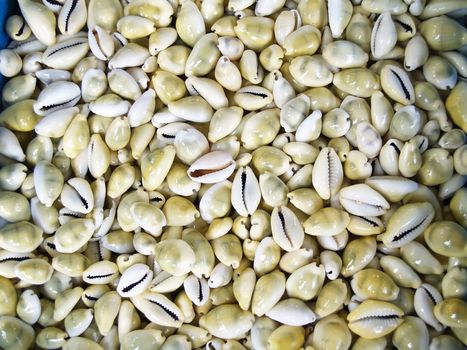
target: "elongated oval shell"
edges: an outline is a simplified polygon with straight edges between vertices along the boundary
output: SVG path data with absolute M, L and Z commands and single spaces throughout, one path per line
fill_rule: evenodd
M 304 232 L 299 220 L 293 212 L 287 207 L 282 206 L 274 208 L 274 209 L 271 215 L 271 228 L 274 241 L 283 249 L 288 252 L 296 250 L 302 246 L 304 239 Z
M 325 147 L 321 150 L 315 162 L 313 169 L 312 178 L 313 186 L 322 199 L 328 199 L 339 191 L 343 180 L 343 169 L 337 154 L 334 149 Z

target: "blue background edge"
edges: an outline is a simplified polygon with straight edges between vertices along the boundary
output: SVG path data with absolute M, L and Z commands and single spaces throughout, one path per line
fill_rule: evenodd
M 8 17 L 9 16 L 16 13 L 19 13 L 17 2 L 14 0 L 0 0 L 0 49 L 6 48 L 7 44 L 8 46 L 9 39 L 5 31 L 5 22 Z M 5 77 L 0 74 L 0 92 L 2 89 L 5 81 Z

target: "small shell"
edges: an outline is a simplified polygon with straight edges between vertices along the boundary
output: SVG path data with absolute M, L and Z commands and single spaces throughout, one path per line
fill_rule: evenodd
M 415 100 L 415 96 L 414 89 L 409 77 L 406 72 L 402 69 L 396 66 L 390 65 L 385 65 L 381 72 L 381 85 L 385 93 L 390 97 L 396 101 L 405 105 L 413 104 Z
M 286 287 L 287 293 L 289 297 L 297 298 L 306 301 L 308 301 L 318 296 L 324 282 L 325 276 L 325 271 L 323 266 L 315 263 L 311 263 L 297 269 L 287 278 Z
M 385 12 L 380 15 L 376 21 L 372 31 L 371 42 L 371 49 L 372 55 L 376 58 L 380 58 L 386 55 L 393 49 L 397 42 L 397 34 L 395 25 L 391 17 L 391 13 Z
M 426 42 L 420 34 L 416 34 L 414 37 L 409 40 L 405 49 L 404 66 L 407 71 L 412 71 L 422 66 L 427 60 L 429 55 L 429 51 L 428 46 Z
M 350 41 L 342 40 L 338 40 L 330 43 L 326 47 L 323 51 L 323 58 L 330 64 L 336 67 L 341 68 L 355 68 L 364 66 L 368 60 L 368 54 L 361 49 L 358 45 Z
M 39 115 L 44 115 L 65 108 L 74 106 L 79 100 L 81 96 L 81 92 L 79 86 L 74 83 L 61 81 L 52 83 L 42 90 L 34 106 L 34 111 Z
M 238 339 L 244 337 L 253 325 L 254 317 L 250 312 L 241 310 L 238 306 L 225 304 L 227 305 L 221 305 L 214 308 L 205 315 L 201 317 L 199 322 L 200 326 L 208 330 L 213 336 L 225 339 Z
M 22 0 L 18 2 L 22 14 L 25 20 L 29 26 L 32 32 L 37 39 L 45 45 L 53 45 L 56 41 L 55 29 L 56 21 L 55 17 L 52 11 L 42 4 L 29 1 Z
M 416 290 L 414 297 L 414 305 L 415 311 L 420 318 L 426 323 L 434 328 L 438 331 L 443 330 L 444 326 L 438 321 L 433 312 L 434 306 L 442 301 L 441 295 L 437 289 L 431 285 L 424 283 Z
M 232 205 L 241 216 L 245 216 L 252 215 L 256 210 L 261 199 L 261 194 L 259 184 L 257 179 L 250 167 L 241 167 L 237 172 L 232 184 L 232 196 L 231 194 Z
M 114 280 L 114 279 L 118 277 L 118 268 L 116 264 L 109 261 L 104 260 L 95 263 L 87 268 L 83 273 L 83 281 L 89 284 L 107 284 Z
M 397 257 L 387 255 L 380 259 L 380 264 L 384 271 L 395 281 L 398 286 L 409 288 L 418 288 L 422 283 L 420 278 L 416 272 L 406 263 L 401 259 Z
M 406 262 L 416 271 L 420 274 L 441 274 L 444 269 L 440 262 L 432 255 L 426 247 L 417 241 L 414 240 L 407 243 L 400 248 L 401 258 Z
M 141 264 L 134 264 L 125 271 L 122 275 L 117 286 L 117 291 L 122 297 L 126 297 L 130 298 L 138 295 L 145 291 L 151 282 L 153 273 L 147 265 Z
M 58 23 L 58 27 L 61 33 L 69 35 L 74 34 L 78 32 L 85 26 L 87 17 L 87 11 L 86 4 L 84 0 L 68 0 L 64 2 L 57 19 Z
M 403 199 L 407 195 L 417 190 L 418 186 L 418 183 L 409 179 L 404 178 L 396 176 L 373 176 L 366 179 L 365 183 L 380 193 L 388 200 L 391 202 L 397 202 Z
M 286 324 L 292 326 L 303 326 L 312 323 L 316 320 L 316 316 L 312 310 L 302 301 L 298 299 L 290 298 L 281 301 L 277 304 L 269 311 L 265 314 L 270 318 L 283 324 Z
M 190 167 L 187 172 L 189 177 L 194 181 L 202 183 L 216 183 L 224 180 L 230 176 L 235 169 L 235 162 L 228 153 L 221 151 L 214 151 L 203 156 L 196 160 Z
M 184 320 L 183 314 L 176 304 L 175 304 L 166 297 L 164 295 L 153 292 L 147 292 L 132 298 L 132 301 L 136 308 L 144 314 L 150 321 L 162 326 L 171 327 L 180 327 Z
M 110 69 L 121 68 L 135 67 L 142 66 L 150 55 L 148 49 L 135 43 L 128 43 L 117 51 L 109 61 L 108 66 Z
M 344 303 L 348 297 L 349 291 L 346 283 L 344 283 L 342 279 L 336 279 L 338 280 L 331 281 L 325 284 L 321 290 L 316 301 L 315 312 L 320 318 L 325 317 L 333 313 L 338 311 L 344 307 Z
M 342 34 L 347 26 L 350 20 L 352 15 L 353 9 L 352 3 L 348 0 L 332 0 L 328 2 L 328 12 L 329 24 L 332 34 L 333 38 L 339 38 Z
M 184 241 L 180 239 L 173 239 L 162 241 L 156 244 L 154 248 L 154 254 L 161 268 L 175 276 L 180 276 L 190 272 L 194 265 L 196 260 L 195 254 L 192 248 Z
M 194 275 L 190 275 L 190 276 L 186 278 L 183 284 L 185 292 L 190 299 L 194 304 L 198 306 L 206 304 L 209 300 L 210 293 L 210 289 L 207 281 L 203 278 L 199 278 Z
M 293 251 L 298 249 L 302 246 L 304 238 L 304 233 L 301 225 L 297 217 L 291 210 L 286 207 L 275 207 L 271 215 L 271 229 L 274 240 L 280 247 L 286 251 Z
M 342 188 L 339 193 L 339 201 L 347 211 L 351 214 L 362 216 L 379 216 L 384 214 L 390 207 L 389 203 L 385 200 L 383 196 L 367 185 L 361 184 L 351 186 Z
M 380 301 L 366 300 L 355 309 L 346 317 L 349 322 L 349 327 L 353 332 L 362 337 L 368 339 L 374 339 L 389 334 L 399 326 L 403 321 L 403 311 L 396 306 L 388 302 Z
M 90 186 L 88 182 L 83 179 L 77 178 L 71 178 L 64 186 L 61 195 L 61 201 L 64 206 L 70 210 L 79 212 L 85 214 L 91 212 L 94 206 L 94 197 Z
M 385 245 L 392 248 L 400 247 L 410 241 L 414 239 L 426 229 L 434 218 L 434 210 L 431 204 L 426 202 L 424 203 L 415 203 L 407 204 L 397 209 L 395 213 L 391 217 L 388 222 L 386 231 L 381 237 Z
M 85 57 L 89 50 L 89 44 L 87 38 L 81 38 L 78 37 L 69 39 L 48 47 L 44 52 L 42 58 L 42 63 L 51 68 L 58 69 L 69 70 L 75 67 L 81 59 Z
M 333 236 L 338 234 L 345 230 L 350 221 L 350 216 L 344 211 L 334 208 L 330 207 L 326 207 L 319 210 L 311 215 L 303 224 L 306 233 L 313 236 Z
M 314 188 L 323 199 L 328 199 L 339 191 L 343 178 L 343 169 L 336 152 L 331 148 L 323 148 L 320 152 L 315 162 L 312 178 Z
M 383 272 L 375 269 L 364 269 L 354 274 L 351 283 L 352 290 L 361 300 L 372 299 L 388 301 L 395 300 L 399 293 L 399 288 L 389 276 Z
M 237 105 L 238 105 L 244 109 L 250 111 L 257 110 L 262 108 L 269 104 L 273 101 L 273 97 L 272 93 L 268 90 L 262 87 L 258 86 L 247 86 L 238 90 L 234 96 L 234 99 Z

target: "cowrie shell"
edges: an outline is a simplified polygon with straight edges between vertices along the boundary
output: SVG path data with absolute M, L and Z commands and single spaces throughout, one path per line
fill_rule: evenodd
M 340 37 L 347 26 L 350 20 L 352 15 L 353 9 L 352 3 L 348 0 L 328 0 L 328 11 L 329 25 L 334 39 Z
M 73 211 L 85 214 L 91 212 L 94 206 L 94 198 L 93 193 L 89 184 L 86 180 L 79 178 L 72 178 L 67 181 L 63 188 L 60 199 L 63 205 L 67 208 Z
M 34 255 L 30 253 L 17 253 L 2 249 L 0 252 L 0 276 L 7 278 L 15 278 L 14 267 L 16 264 L 22 261 L 27 260 L 34 257 Z
M 194 275 L 189 275 L 185 280 L 183 284 L 186 293 L 188 297 L 195 305 L 200 306 L 206 304 L 209 300 L 210 293 L 210 289 L 207 281 L 203 278 L 199 278 Z
M 397 33 L 395 25 L 391 17 L 391 13 L 385 12 L 380 15 L 376 21 L 373 28 L 371 38 L 371 51 L 372 55 L 376 58 L 380 58 L 386 55 L 393 49 L 397 42 Z
M 57 22 L 59 30 L 63 34 L 70 35 L 74 34 L 78 32 L 85 26 L 87 17 L 87 11 L 86 4 L 85 0 L 67 0 L 63 5 L 58 16 Z
M 161 271 L 154 277 L 149 286 L 149 290 L 153 292 L 160 293 L 170 293 L 176 290 L 182 286 L 187 276 L 186 274 L 179 276 L 174 276 L 169 273 L 165 271 Z
M 126 297 L 130 298 L 138 295 L 144 292 L 150 284 L 152 279 L 153 273 L 147 265 L 138 263 L 129 267 L 122 275 L 117 286 L 117 291 L 122 297 Z
M 73 219 L 59 227 L 54 236 L 54 242 L 56 250 L 61 253 L 73 253 L 77 251 L 88 242 L 92 235 L 94 231 L 94 225 L 91 219 L 80 219 Z
M 403 321 L 403 311 L 395 305 L 387 302 L 372 300 L 365 300 L 356 308 L 348 314 L 347 318 L 350 330 L 358 335 L 367 339 L 374 339 L 388 334 L 397 328 Z
M 90 28 L 88 32 L 88 36 L 89 46 L 91 51 L 97 58 L 101 60 L 106 61 L 114 54 L 115 46 L 112 36 L 107 33 L 104 29 L 97 25 L 95 25 L 91 30 Z
M 388 221 L 386 232 L 382 234 L 381 238 L 386 246 L 393 248 L 397 248 L 416 238 L 418 236 L 427 228 L 433 219 L 435 214 L 433 207 L 430 203 L 426 202 L 421 203 L 412 203 L 406 204 L 397 209 Z
M 41 203 L 48 207 L 52 206 L 54 202 L 59 196 L 62 190 L 63 184 L 63 176 L 59 169 L 51 163 L 44 160 L 37 163 L 34 169 L 34 187 L 38 198 Z
M 240 167 L 238 170 L 233 181 L 231 197 L 232 205 L 239 215 L 244 216 L 252 215 L 258 207 L 261 199 L 261 194 L 258 180 L 250 167 Z
M 187 171 L 188 176 L 195 182 L 206 183 L 215 183 L 220 182 L 228 178 L 232 174 L 235 169 L 235 162 L 232 158 L 231 155 L 223 151 L 215 151 L 206 154 L 197 159 L 189 168 Z
M 266 316 L 278 322 L 292 326 L 303 326 L 307 324 L 313 323 L 317 318 L 313 311 L 302 301 L 300 299 L 290 298 L 281 301 L 277 304 L 270 310 L 266 312 Z
M 36 38 L 45 45 L 53 45 L 56 41 L 55 27 L 56 23 L 56 19 L 52 11 L 42 4 L 40 3 L 27 0 L 20 0 L 18 2 L 22 15 Z
M 265 88 L 258 86 L 253 85 L 251 86 L 247 86 L 240 89 L 235 93 L 234 98 L 235 103 L 239 106 L 245 110 L 251 111 L 260 109 L 264 107 L 273 102 L 273 96 L 271 92 Z
M 170 102 L 168 104 L 168 110 L 173 114 L 178 117 L 188 121 L 191 121 L 200 123 L 209 122 L 213 114 L 213 110 L 211 106 L 202 97 L 198 96 L 190 96 L 188 97 L 182 98 L 176 101 Z
M 72 82 L 61 81 L 52 83 L 42 90 L 34 106 L 34 111 L 39 115 L 43 115 L 62 109 L 76 105 L 81 97 L 81 91 L 78 85 Z
M 315 189 L 322 199 L 329 199 L 338 192 L 342 184 L 343 178 L 343 168 L 338 156 L 334 149 L 325 146 L 320 152 L 314 164 L 312 175 L 312 182 Z
M 304 239 L 304 232 L 299 220 L 293 212 L 288 208 L 284 206 L 274 208 L 271 217 L 271 228 L 274 241 L 283 249 L 288 252 L 296 250 L 302 246 Z
M 184 317 L 179 307 L 165 296 L 161 294 L 153 292 L 146 292 L 130 299 L 136 308 L 143 313 L 148 320 L 158 325 L 168 327 L 180 327 L 184 321 Z
M 122 99 L 121 97 L 115 94 L 110 93 L 102 96 L 91 102 L 89 106 L 90 111 L 98 115 L 105 117 L 114 117 L 121 116 L 127 114 L 131 106 L 130 102 Z
M 130 108 L 128 112 L 128 117 L 129 123 L 131 127 L 137 127 L 150 121 L 154 113 L 155 107 L 155 99 L 156 95 L 154 89 L 148 89 L 136 100 Z
M 114 279 L 118 277 L 119 271 L 118 273 L 118 268 L 116 264 L 112 262 L 107 260 L 103 260 L 95 263 L 89 267 L 82 273 L 83 281 L 89 284 L 100 284 L 104 285 L 109 283 L 113 281 Z
M 62 109 L 49 113 L 45 116 L 36 124 L 35 128 L 35 132 L 39 135 L 56 138 L 63 136 L 68 126 L 79 111 L 78 107 L 70 107 Z
M 26 156 L 20 144 L 16 135 L 9 129 L 4 127 L 0 127 L 0 154 L 12 159 L 16 160 L 20 162 L 25 162 Z
M 358 184 L 342 188 L 339 193 L 339 200 L 343 207 L 351 214 L 362 216 L 381 216 L 391 207 L 383 196 L 367 185 L 363 184 Z
M 397 102 L 405 105 L 409 105 L 415 103 L 415 95 L 413 86 L 409 77 L 407 73 L 402 69 L 396 66 L 388 64 L 381 70 L 381 74 L 380 78 L 381 82 L 381 86 L 385 93 L 391 98 Z
M 410 193 L 415 192 L 419 188 L 419 184 L 412 180 L 397 176 L 373 176 L 366 179 L 365 183 L 377 191 L 381 194 L 388 200 L 391 202 L 397 202 L 401 200 Z
M 108 63 L 109 69 L 122 68 L 135 67 L 142 66 L 150 55 L 148 49 L 142 46 L 135 43 L 128 43 L 119 49 L 113 56 Z
M 42 63 L 52 68 L 57 69 L 69 70 L 76 66 L 81 59 L 85 57 L 89 50 L 89 46 L 88 39 L 77 37 L 57 43 L 57 44 L 50 46 L 45 50 L 42 56 Z
M 210 106 L 216 110 L 224 107 L 228 107 L 228 100 L 221 85 L 214 80 L 206 78 L 202 78 L 194 76 L 191 76 L 186 79 L 185 84 L 189 93 L 192 95 L 199 95 L 208 102 Z
M 442 331 L 444 327 L 436 318 L 433 311 L 434 306 L 442 301 L 442 297 L 438 290 L 433 286 L 424 282 L 421 286 L 416 289 L 414 296 L 414 307 L 415 311 L 420 318 L 429 325 L 433 327 L 436 331 Z

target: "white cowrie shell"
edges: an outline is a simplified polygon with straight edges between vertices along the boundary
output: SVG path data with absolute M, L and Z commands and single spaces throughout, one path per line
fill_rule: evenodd
M 321 150 L 314 164 L 312 175 L 312 182 L 315 189 L 322 199 L 329 199 L 338 192 L 342 184 L 343 178 L 343 169 L 338 156 L 334 149 L 326 147 Z
M 136 223 L 145 231 L 156 237 L 160 235 L 163 227 L 167 225 L 165 217 L 163 213 L 160 209 L 155 206 L 148 203 L 136 202 L 130 207 L 130 211 Z
M 127 114 L 131 106 L 131 103 L 114 94 L 106 94 L 93 101 L 89 105 L 89 109 L 94 113 L 101 116 L 108 117 L 115 117 Z
M 70 178 L 64 186 L 60 198 L 63 206 L 70 210 L 85 214 L 90 213 L 94 207 L 94 198 L 93 193 L 89 184 L 86 180 L 79 178 Z
M 91 51 L 97 58 L 101 60 L 106 61 L 114 54 L 115 46 L 114 42 L 111 36 L 104 29 L 97 25 L 95 25 L 91 30 L 90 28 L 88 32 L 88 36 L 89 46 Z
M 183 283 L 187 276 L 184 274 L 180 276 L 174 276 L 169 273 L 165 271 L 161 271 L 154 277 L 149 286 L 149 290 L 153 292 L 162 293 L 169 293 L 174 291 L 181 287 Z
M 428 58 L 429 54 L 429 49 L 427 44 L 425 40 L 421 34 L 417 33 L 414 37 L 409 40 L 405 48 L 404 59 L 404 68 L 408 71 L 412 71 L 420 67 L 425 63 Z
M 95 134 L 91 136 L 88 148 L 88 165 L 90 174 L 95 178 L 99 178 L 100 176 L 104 175 L 109 167 L 110 163 L 110 152 L 107 146 L 100 135 L 101 134 Z
M 215 151 L 206 154 L 196 160 L 189 168 L 187 172 L 189 177 L 195 182 L 206 183 L 216 183 L 225 180 L 232 174 L 235 169 L 235 163 L 230 154 L 222 151 Z
M 266 316 L 282 324 L 293 326 L 303 326 L 307 324 L 313 323 L 317 318 L 315 314 L 302 300 L 293 298 L 288 298 L 290 299 L 285 299 L 276 304 L 272 309 L 266 312 Z
M 408 194 L 414 192 L 418 189 L 419 185 L 417 182 L 402 177 L 394 176 L 373 176 L 366 179 L 365 183 L 382 194 L 385 198 L 391 202 L 397 202 L 401 200 Z
M 239 215 L 244 216 L 252 215 L 258 207 L 261 199 L 261 194 L 258 180 L 250 167 L 242 167 L 238 169 L 232 184 L 232 192 L 231 197 L 232 205 Z
M 381 71 L 381 84 L 382 88 L 387 95 L 394 100 L 405 105 L 413 104 L 415 100 L 415 95 L 413 86 L 409 77 L 406 72 L 402 69 L 396 66 L 388 64 L 389 65 L 385 65 Z
M 318 236 L 317 239 L 318 242 L 321 247 L 327 250 L 334 251 L 339 251 L 343 249 L 344 249 L 347 244 L 349 239 L 349 235 L 347 230 L 345 230 L 340 233 L 336 235 L 332 236 Z
M 48 47 L 44 52 L 42 58 L 43 64 L 55 69 L 69 70 L 76 66 L 79 61 L 86 56 L 89 50 L 89 44 L 87 38 L 76 37 L 76 38 L 69 39 Z
M 83 281 L 89 284 L 99 284 L 103 285 L 112 282 L 119 274 L 117 265 L 110 261 L 104 260 L 95 263 L 87 268 L 82 275 Z
M 19 55 L 25 55 L 34 52 L 42 51 L 46 49 L 48 45 L 46 45 L 41 42 L 33 35 L 32 35 L 27 39 L 22 41 L 18 41 L 14 40 L 9 44 L 7 48 L 12 50 L 18 54 Z
M 230 60 L 235 61 L 240 59 L 244 50 L 244 45 L 242 41 L 235 37 L 220 37 L 218 40 L 218 48 L 222 55 L 228 57 Z
M 149 40 L 149 51 L 151 55 L 155 56 L 160 52 L 171 46 L 176 40 L 178 35 L 175 28 L 166 28 L 158 28 L 155 32 L 150 35 Z
M 397 42 L 397 33 L 395 25 L 393 21 L 389 12 L 385 12 L 380 15 L 376 21 L 373 28 L 371 38 L 371 51 L 372 55 L 376 58 L 380 58 L 386 55 L 393 49 Z
M 206 100 L 199 96 L 190 96 L 177 100 L 178 101 L 169 102 L 168 107 L 169 112 L 182 119 L 186 120 L 200 123 L 209 122 L 213 114 L 213 110 Z
M 184 321 L 184 317 L 179 307 L 162 294 L 151 292 L 147 292 L 132 298 L 131 300 L 136 308 L 144 314 L 146 318 L 158 325 L 169 327 L 180 327 Z
M 304 232 L 301 224 L 296 215 L 288 208 L 284 206 L 273 208 L 271 216 L 271 229 L 274 240 L 281 248 L 288 252 L 301 248 L 304 240 Z
M 258 0 L 256 3 L 255 11 L 255 15 L 258 16 L 268 16 L 276 12 L 281 9 L 284 5 L 286 1 L 287 0 Z
M 56 41 L 55 29 L 56 19 L 52 11 L 42 4 L 28 0 L 19 0 L 18 2 L 22 15 L 36 38 L 45 45 L 53 45 Z
M 57 138 L 62 137 L 71 121 L 74 117 L 79 112 L 79 108 L 75 107 L 69 107 L 49 113 L 38 122 L 35 127 L 35 132 L 39 135 L 48 137 Z
M 71 80 L 71 73 L 65 70 L 53 69 L 45 68 L 47 69 L 42 69 L 34 73 L 37 79 L 39 79 L 43 84 L 48 85 L 53 82 L 58 81 L 67 81 Z
M 126 71 L 122 69 L 114 69 L 108 73 L 107 77 L 110 90 L 115 93 L 124 98 L 131 100 L 137 100 L 141 95 L 141 91 L 138 84 L 134 78 Z
M 209 275 L 208 284 L 210 288 L 217 288 L 225 286 L 232 280 L 233 270 L 232 266 L 227 266 L 219 262 L 213 269 L 210 276 Z
M 42 90 L 34 106 L 34 111 L 39 115 L 44 115 L 65 108 L 74 106 L 81 99 L 81 91 L 78 85 L 72 82 L 61 81 L 52 83 Z
M 293 87 L 288 80 L 283 77 L 281 71 L 274 71 L 273 95 L 274 101 L 277 107 L 282 108 L 285 104 L 296 96 L 295 91 Z
M 30 289 L 25 289 L 21 294 L 18 300 L 18 305 L 17 303 L 16 309 L 18 316 L 24 321 L 30 324 L 35 324 L 39 319 L 41 315 L 41 304 L 38 295 L 34 291 Z
M 63 184 L 63 176 L 59 169 L 49 162 L 45 161 L 41 161 L 37 163 L 34 169 L 34 186 L 37 196 L 41 203 L 48 207 L 52 206 L 54 202 L 59 196 L 62 190 Z
M 274 26 L 274 31 L 276 40 L 279 45 L 283 45 L 286 37 L 297 29 L 302 26 L 302 22 L 300 14 L 297 10 L 292 10 L 288 11 L 282 11 L 276 19 Z
M 146 60 L 150 55 L 148 49 L 142 46 L 135 43 L 128 43 L 117 51 L 110 60 L 108 64 L 109 69 L 122 68 L 135 67 L 142 66 Z
M 416 289 L 414 297 L 414 307 L 415 311 L 419 317 L 429 325 L 433 327 L 436 331 L 442 331 L 444 327 L 436 318 L 433 312 L 434 306 L 442 301 L 441 295 L 437 289 L 433 286 L 424 282 L 420 287 Z
M 195 128 L 191 125 L 187 123 L 181 122 L 171 122 L 163 126 L 159 126 L 157 130 L 156 135 L 157 139 L 164 142 L 168 144 L 173 144 L 178 133 L 183 130 L 193 129 Z
M 237 105 L 241 107 L 245 110 L 252 111 L 260 109 L 273 102 L 273 96 L 271 92 L 265 88 L 258 86 L 253 85 L 251 86 L 247 86 L 240 89 L 236 92 L 234 96 L 234 100 Z
M 16 160 L 20 162 L 25 162 L 26 156 L 16 136 L 11 130 L 4 127 L 0 127 L 0 154 L 12 159 Z
M 358 123 L 356 129 L 357 142 L 357 146 L 360 152 L 364 153 L 369 159 L 376 157 L 381 149 L 382 145 L 382 139 L 380 135 L 374 127 L 369 122 L 363 121 Z
M 367 185 L 363 184 L 354 185 L 342 188 L 339 193 L 339 200 L 343 207 L 351 214 L 362 216 L 379 216 L 384 214 L 391 207 L 383 196 Z
M 332 41 L 334 42 L 329 43 L 323 51 L 323 58 L 330 64 L 336 67 L 341 68 L 355 68 L 364 66 L 368 61 L 369 58 L 367 53 L 361 49 L 358 45 L 350 41 L 344 40 Z
M 286 132 L 292 132 L 296 131 L 299 126 L 309 114 L 310 104 L 310 99 L 306 94 L 301 94 L 287 102 L 282 108 L 280 112 L 280 123 Z
M 128 112 L 128 120 L 131 127 L 137 127 L 146 123 L 150 121 L 154 113 L 156 105 L 155 99 L 157 95 L 153 89 L 148 89 L 136 100 L 130 108 Z
M 223 56 L 218 59 L 215 68 L 215 72 L 214 70 L 216 81 L 220 84 L 226 89 L 230 91 L 236 91 L 241 88 L 242 81 L 242 77 L 239 69 L 227 56 Z
M 207 281 L 203 278 L 199 278 L 194 275 L 189 275 L 185 280 L 183 284 L 186 293 L 188 297 L 195 305 L 200 306 L 206 304 L 209 300 L 210 293 L 210 289 Z
M 126 297 L 130 298 L 142 293 L 145 291 L 151 282 L 153 273 L 147 265 L 138 263 L 129 267 L 121 276 L 117 286 L 117 291 L 122 297 Z
M 315 110 L 299 124 L 295 134 L 295 140 L 298 142 L 310 142 L 316 140 L 320 136 L 322 128 L 322 114 L 320 110 Z
M 194 76 L 190 76 L 185 80 L 185 84 L 189 93 L 192 95 L 199 95 L 206 100 L 213 109 L 217 110 L 224 107 L 228 107 L 228 101 L 223 89 L 221 85 L 214 80 L 207 78 L 202 78 Z
M 87 11 L 86 4 L 85 0 L 66 0 L 61 9 L 57 20 L 59 29 L 62 34 L 70 35 L 74 34 L 78 32 L 85 26 L 87 17 Z
M 347 26 L 350 20 L 352 15 L 353 9 L 352 3 L 348 0 L 328 0 L 328 11 L 329 25 L 334 39 L 340 37 Z

